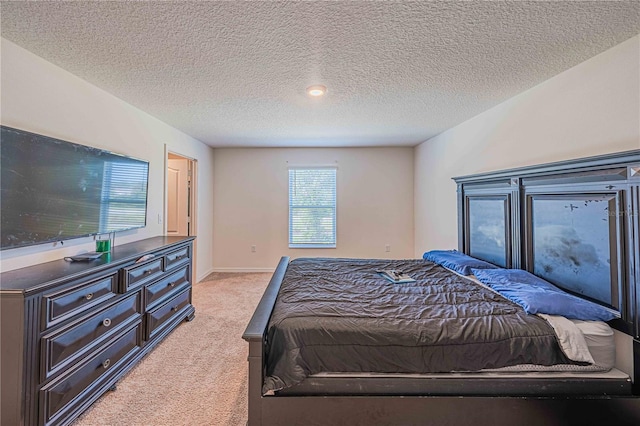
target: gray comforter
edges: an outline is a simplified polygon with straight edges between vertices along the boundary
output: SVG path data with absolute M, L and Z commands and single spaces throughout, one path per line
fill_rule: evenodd
M 279 390 L 297 384 L 309 375 L 324 372 L 428 373 L 435 372 L 470 371 L 522 364 L 552 365 L 572 362 L 561 351 L 552 328 L 541 318 L 527 314 L 518 306 L 492 291 L 425 260 L 305 259 L 293 260 L 288 267 L 269 324 L 267 338 L 267 369 L 263 392 Z M 379 269 L 396 269 L 407 273 L 418 281 L 408 284 L 393 284 L 376 273 Z

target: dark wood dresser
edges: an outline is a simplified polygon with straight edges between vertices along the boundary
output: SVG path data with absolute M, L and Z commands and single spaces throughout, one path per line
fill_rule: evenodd
M 171 331 L 183 321 L 193 319 L 195 311 L 192 303 L 192 246 L 194 237 L 155 237 L 115 247 L 96 260 L 84 262 L 53 261 L 0 274 L 1 398 L 1 425 L 62 425 L 70 423 L 106 391 L 115 386 L 116 382 Z

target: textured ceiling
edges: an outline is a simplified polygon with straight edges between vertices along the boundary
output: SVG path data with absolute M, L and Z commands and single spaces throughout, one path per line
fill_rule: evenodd
M 640 33 L 640 1 L 541 1 L 307 2 L 214 2 L 210 1 L 150 2 L 2 2 L 0 6 L 2 36 L 211 146 L 348 146 L 415 145 Z M 304 89 L 313 83 L 326 85 L 329 93 L 321 99 L 307 97 Z

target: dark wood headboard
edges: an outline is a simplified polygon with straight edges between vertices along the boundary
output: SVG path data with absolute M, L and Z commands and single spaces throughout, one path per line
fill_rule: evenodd
M 542 277 L 573 294 L 609 307 L 619 312 L 621 319 L 611 322 L 612 326 L 636 339 L 640 336 L 640 150 L 630 151 L 593 157 L 454 178 L 458 193 L 458 250 L 506 268 L 522 268 Z

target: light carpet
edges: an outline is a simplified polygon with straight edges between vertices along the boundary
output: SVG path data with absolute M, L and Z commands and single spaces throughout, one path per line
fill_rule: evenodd
M 118 383 L 116 390 L 105 394 L 74 422 L 72 426 L 117 426 L 121 425 L 160 426 L 191 425 L 232 426 L 245 425 L 247 420 L 248 345 L 241 336 L 271 277 L 269 273 L 214 273 L 193 287 L 193 303 L 196 309 L 195 320 L 180 325 Z

